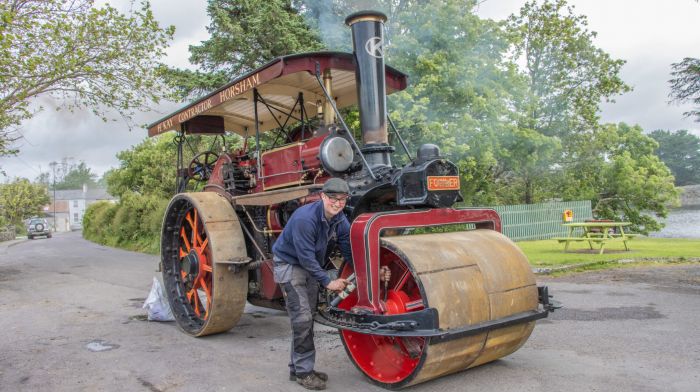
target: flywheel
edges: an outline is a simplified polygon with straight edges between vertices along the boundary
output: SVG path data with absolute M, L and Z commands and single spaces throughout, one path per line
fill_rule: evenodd
M 389 267 L 392 277 L 386 285 L 381 285 L 380 296 L 388 314 L 408 313 L 431 307 L 438 311 L 440 329 L 446 330 L 457 329 L 510 316 L 516 313 L 538 309 L 538 292 L 534 276 L 525 256 L 515 244 L 502 234 L 492 230 L 474 230 L 463 232 L 387 237 L 381 237 L 380 265 Z M 430 337 L 397 337 L 373 335 L 341 329 L 341 339 L 353 363 L 372 381 L 386 388 L 395 389 L 413 385 L 495 360 L 514 352 L 526 342 L 534 327 L 534 320 L 444 342 L 432 341 Z M 340 303 L 339 308 L 350 310 L 357 299 L 354 293 Z
M 247 290 L 247 271 L 245 267 L 239 271 L 229 267 L 232 260 L 243 260 L 246 256 L 246 249 L 239 221 L 232 206 L 224 197 L 212 192 L 200 192 L 178 194 L 171 200 L 166 212 L 162 229 L 161 254 L 164 286 L 172 310 L 178 326 L 187 333 L 194 336 L 203 336 L 226 331 L 233 327 L 241 317 L 246 302 Z

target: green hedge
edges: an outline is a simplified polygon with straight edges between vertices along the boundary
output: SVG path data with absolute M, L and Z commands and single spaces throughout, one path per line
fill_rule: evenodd
M 83 236 L 87 239 L 104 245 L 155 254 L 159 253 L 161 223 L 169 200 L 156 196 L 142 195 L 134 193 L 126 193 L 118 203 L 98 202 L 90 205 L 87 209 L 83 219 Z

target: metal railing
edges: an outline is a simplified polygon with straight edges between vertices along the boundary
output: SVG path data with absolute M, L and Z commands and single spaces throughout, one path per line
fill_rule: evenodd
M 502 221 L 503 233 L 513 241 L 534 240 L 548 239 L 554 237 L 567 235 L 567 229 L 563 227 L 562 213 L 568 209 L 573 211 L 574 221 L 579 222 L 593 218 L 592 212 L 591 201 L 583 201 L 552 202 L 524 205 L 514 205 L 489 207 L 496 210 L 500 216 Z

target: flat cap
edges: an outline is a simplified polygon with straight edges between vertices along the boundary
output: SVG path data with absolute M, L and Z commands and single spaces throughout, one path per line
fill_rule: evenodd
M 346 181 L 339 178 L 332 178 L 325 182 L 322 189 L 322 193 L 341 194 L 349 194 L 349 187 Z

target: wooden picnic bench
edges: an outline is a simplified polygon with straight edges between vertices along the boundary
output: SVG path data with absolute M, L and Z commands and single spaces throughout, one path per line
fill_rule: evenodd
M 631 225 L 631 222 L 579 222 L 575 223 L 566 223 L 562 224 L 569 229 L 567 237 L 557 237 L 551 238 L 561 243 L 565 243 L 564 252 L 568 251 L 569 245 L 574 242 L 588 242 L 590 249 L 594 249 L 593 244 L 599 245 L 600 249 L 599 254 L 603 254 L 606 244 L 613 242 L 623 242 L 626 251 L 630 250 L 627 242 L 639 235 L 637 234 L 629 234 L 624 232 L 624 227 Z M 582 235 L 573 235 L 577 227 L 582 229 Z

